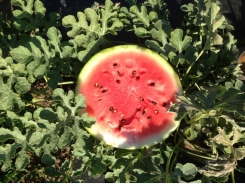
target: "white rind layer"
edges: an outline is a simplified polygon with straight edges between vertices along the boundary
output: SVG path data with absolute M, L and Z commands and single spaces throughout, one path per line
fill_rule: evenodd
M 156 134 L 150 135 L 152 136 L 147 136 L 136 142 L 132 141 L 132 142 L 128 139 L 121 137 L 117 137 L 117 138 L 111 134 L 107 133 L 97 124 L 92 125 L 92 127 L 90 128 L 85 127 L 89 133 L 98 139 L 105 142 L 107 144 L 114 147 L 125 149 L 140 149 L 144 147 L 149 147 L 155 144 L 159 143 L 169 137 L 170 134 L 178 127 L 179 123 L 179 121 L 174 121 L 165 129 Z

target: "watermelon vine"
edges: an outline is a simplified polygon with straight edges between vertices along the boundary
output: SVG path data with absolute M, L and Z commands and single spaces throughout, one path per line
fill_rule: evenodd
M 96 3 L 92 6 L 78 12 L 74 15 L 69 15 L 62 18 L 57 12 L 46 14 L 46 9 L 41 0 L 11 0 L 11 5 L 13 9 L 10 15 L 0 11 L 0 169 L 0 182 L 88 182 L 87 177 L 107 182 L 237 182 L 239 174 L 245 173 L 244 163 L 245 151 L 244 143 L 245 137 L 244 119 L 245 115 L 245 86 L 240 65 L 236 61 L 238 54 L 237 41 L 231 33 L 234 28 L 230 25 L 221 11 L 221 3 L 217 0 L 194 0 L 188 4 L 182 5 L 181 9 L 185 14 L 183 26 L 175 28 L 171 26 L 167 4 L 162 0 L 146 0 L 139 3 L 135 0 L 126 0 L 129 6 L 123 6 L 110 0 L 105 0 L 104 5 Z M 156 52 L 169 62 L 179 76 L 184 94 L 176 96 L 177 102 L 168 109 L 177 113 L 176 120 L 181 122 L 179 127 L 164 141 L 148 148 L 131 150 L 114 148 L 92 137 L 84 127 L 90 127 L 95 123 L 95 119 L 80 113 L 86 106 L 86 98 L 80 94 L 76 96 L 76 85 L 78 76 L 85 63 L 94 55 L 103 49 L 122 44 L 133 44 L 148 48 Z M 134 36 L 138 42 L 123 42 L 119 35 L 123 33 L 127 35 Z

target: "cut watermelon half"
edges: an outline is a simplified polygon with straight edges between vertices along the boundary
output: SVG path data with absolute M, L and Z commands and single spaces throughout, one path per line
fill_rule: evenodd
M 95 55 L 86 63 L 79 76 L 77 88 L 77 92 L 86 96 L 86 107 L 85 111 L 90 116 L 96 118 L 96 123 L 89 128 L 85 127 L 90 134 L 109 145 L 119 148 L 132 149 L 147 147 L 160 142 L 167 138 L 176 128 L 179 124 L 179 121 L 175 121 L 176 114 L 168 111 L 171 102 L 176 103 L 175 94 L 181 94 L 181 85 L 178 77 L 169 63 L 156 53 L 148 49 L 132 45 L 124 45 L 122 46 L 117 46 L 103 50 Z

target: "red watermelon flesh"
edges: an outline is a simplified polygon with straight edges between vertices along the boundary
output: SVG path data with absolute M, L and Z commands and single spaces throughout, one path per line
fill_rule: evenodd
M 78 93 L 83 94 L 86 98 L 86 103 L 87 107 L 85 111 L 92 117 L 96 118 L 96 122 L 92 127 L 87 129 L 92 135 L 101 140 L 114 147 L 131 149 L 138 148 L 155 144 L 167 138 L 172 131 L 178 126 L 179 122 L 174 120 L 176 114 L 168 111 L 170 102 L 175 102 L 175 93 L 181 93 L 181 86 L 178 77 L 170 65 L 160 56 L 151 50 L 131 45 L 113 47 L 100 52 L 90 59 L 81 72 L 78 83 Z

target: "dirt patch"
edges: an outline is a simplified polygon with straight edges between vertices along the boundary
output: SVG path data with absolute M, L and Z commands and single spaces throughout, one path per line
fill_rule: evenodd
M 33 83 L 32 86 L 31 93 L 36 95 L 33 96 L 33 105 L 35 105 L 35 104 L 39 106 L 45 107 L 49 107 L 51 106 L 53 102 L 52 95 L 53 90 L 49 88 L 45 80 L 44 79 L 40 79 Z

